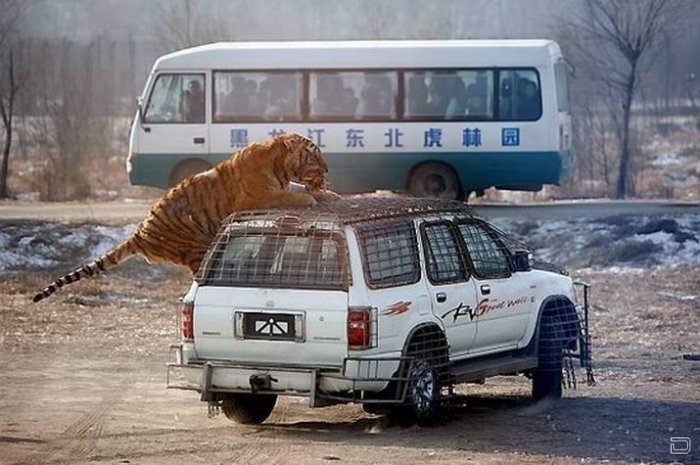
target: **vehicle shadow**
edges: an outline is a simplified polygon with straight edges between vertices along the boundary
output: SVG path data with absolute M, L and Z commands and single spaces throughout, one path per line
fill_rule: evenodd
M 670 455 L 670 437 L 692 437 L 700 424 L 700 404 L 689 402 L 658 401 L 643 399 L 607 397 L 576 397 L 553 401 L 535 402 L 525 396 L 458 396 L 447 410 L 444 420 L 436 426 L 426 427 L 394 425 L 382 416 L 368 416 L 347 422 L 319 421 L 302 421 L 282 423 L 267 423 L 262 426 L 277 435 L 286 435 L 290 440 L 298 437 L 313 436 L 314 441 L 347 442 L 351 437 L 353 442 L 370 446 L 406 446 L 407 435 L 414 446 L 486 453 L 495 451 L 605 460 L 649 461 L 698 459 L 696 450 L 685 456 Z

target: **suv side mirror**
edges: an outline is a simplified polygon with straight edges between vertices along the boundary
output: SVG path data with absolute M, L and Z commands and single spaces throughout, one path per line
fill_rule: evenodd
M 530 252 L 525 250 L 516 250 L 514 254 L 514 263 L 516 272 L 531 271 L 531 263 Z

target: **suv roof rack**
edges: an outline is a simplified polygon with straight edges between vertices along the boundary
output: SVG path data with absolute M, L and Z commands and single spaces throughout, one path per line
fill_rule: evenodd
M 313 207 L 286 208 L 266 210 L 235 212 L 225 219 L 222 225 L 248 220 L 272 214 L 276 216 L 287 214 L 305 219 L 326 217 L 328 220 L 347 225 L 395 217 L 411 217 L 433 212 L 448 213 L 458 213 L 470 217 L 479 218 L 475 211 L 465 203 L 457 201 L 427 198 L 377 197 L 356 196 L 352 197 L 346 197 L 333 202 L 320 203 Z

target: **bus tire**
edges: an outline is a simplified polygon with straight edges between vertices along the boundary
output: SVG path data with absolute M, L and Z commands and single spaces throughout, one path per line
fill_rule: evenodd
M 415 197 L 431 197 L 440 198 L 448 200 L 456 200 L 460 198 L 462 194 L 461 186 L 458 177 L 452 168 L 446 164 L 435 162 L 429 162 L 421 165 L 415 168 L 410 175 L 408 183 L 408 190 L 411 195 Z
M 204 160 L 200 159 L 190 159 L 179 162 L 171 172 L 169 180 L 169 187 L 173 187 L 183 180 L 191 176 L 210 169 L 212 165 Z

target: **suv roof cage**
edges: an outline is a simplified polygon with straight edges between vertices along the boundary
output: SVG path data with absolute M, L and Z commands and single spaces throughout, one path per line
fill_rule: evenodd
M 322 217 L 333 218 L 341 224 L 347 225 L 376 220 L 397 217 L 411 217 L 433 212 L 440 213 L 459 213 L 466 216 L 475 218 L 479 217 L 473 209 L 463 202 L 429 198 L 377 197 L 346 197 L 337 201 L 320 203 L 313 207 L 285 208 L 261 211 L 244 211 L 234 213 L 224 220 L 223 224 L 228 224 L 240 221 L 246 221 L 256 216 L 270 214 L 279 215 L 287 212 L 292 215 L 307 218 Z
M 200 284 L 219 285 L 251 285 L 263 287 L 290 286 L 296 288 L 327 289 L 347 289 L 351 282 L 348 266 L 347 249 L 342 231 L 345 226 L 366 223 L 371 230 L 373 222 L 386 219 L 409 219 L 418 215 L 453 213 L 465 217 L 476 217 L 474 211 L 464 203 L 435 199 L 362 197 L 347 197 L 334 202 L 320 203 L 313 207 L 272 209 L 235 212 L 224 220 L 195 277 Z M 377 224 L 377 234 L 388 234 L 400 225 Z M 404 251 L 405 254 L 417 253 L 417 245 Z M 267 241 L 264 247 L 260 241 L 263 230 Z M 374 255 L 372 261 L 381 258 L 379 253 Z M 231 244 L 232 237 L 237 239 L 237 244 Z M 252 251 L 256 248 L 260 249 L 259 254 Z

